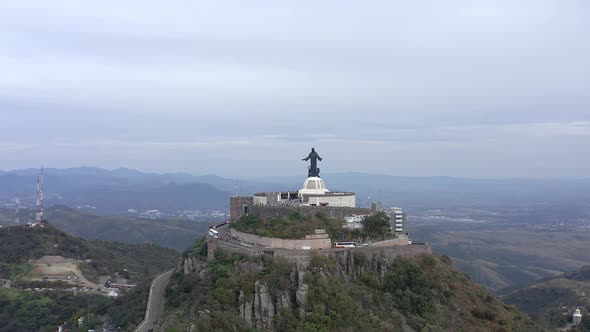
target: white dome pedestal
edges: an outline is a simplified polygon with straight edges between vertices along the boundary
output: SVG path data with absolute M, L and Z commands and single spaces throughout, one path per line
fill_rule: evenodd
M 305 180 L 303 188 L 298 191 L 298 195 L 301 197 L 305 195 L 325 195 L 330 190 L 326 189 L 324 181 L 319 177 L 310 177 Z

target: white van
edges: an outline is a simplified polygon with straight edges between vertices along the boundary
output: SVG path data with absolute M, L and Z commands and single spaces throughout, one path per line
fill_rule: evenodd
M 219 232 L 212 228 L 210 228 L 208 234 L 210 236 L 216 239 L 220 238 L 219 237 Z

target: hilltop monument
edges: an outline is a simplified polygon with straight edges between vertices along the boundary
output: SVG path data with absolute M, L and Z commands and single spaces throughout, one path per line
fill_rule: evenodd
M 332 217 L 340 216 L 342 219 L 350 214 L 367 214 L 371 211 L 362 208 L 356 209 L 356 196 L 354 192 L 331 190 L 327 189 L 324 181 L 320 176 L 320 169 L 317 162 L 323 160 L 313 147 L 307 157 L 302 159 L 304 161 L 309 161 L 307 178 L 305 180 L 303 186 L 300 190 L 290 191 L 281 191 L 257 192 L 251 197 L 240 197 L 236 196 L 230 198 L 230 219 L 234 221 L 244 214 L 254 213 L 260 215 L 268 215 L 280 210 L 274 208 L 281 207 L 299 208 L 304 210 L 308 207 L 322 207 L 327 214 Z
M 308 177 L 320 177 L 319 174 L 320 170 L 317 166 L 317 160 L 322 161 L 322 159 L 319 155 L 315 150 L 315 148 L 312 148 L 312 149 L 308 156 L 301 160 L 306 161 L 311 160 L 310 165 L 308 168 Z
M 320 170 L 317 166 L 317 161 L 322 159 L 313 147 L 308 156 L 301 160 L 306 161 L 310 160 L 310 166 L 308 166 L 308 177 L 305 181 L 302 189 L 298 191 L 299 198 L 305 195 L 325 195 L 329 190 L 325 186 L 324 181 L 320 178 L 319 174 Z

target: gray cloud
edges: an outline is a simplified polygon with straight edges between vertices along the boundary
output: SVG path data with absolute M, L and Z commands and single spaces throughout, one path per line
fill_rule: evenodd
M 111 167 L 125 166 L 157 171 L 217 172 L 226 175 L 261 175 L 256 163 L 266 160 L 272 168 L 264 171 L 277 175 L 297 172 L 300 167 L 295 161 L 313 144 L 327 157 L 324 169 L 338 171 L 354 170 L 406 175 L 452 175 L 482 177 L 587 177 L 588 157 L 583 148 L 590 145 L 590 92 L 590 45 L 584 41 L 590 24 L 585 18 L 589 5 L 583 1 L 508 1 L 402 2 L 378 1 L 369 3 L 315 2 L 238 2 L 144 1 L 88 3 L 73 1 L 23 1 L 5 5 L 0 15 L 0 141 L 0 153 L 14 156 L 0 162 L 0 169 L 28 167 L 41 163 L 57 167 L 87 165 Z

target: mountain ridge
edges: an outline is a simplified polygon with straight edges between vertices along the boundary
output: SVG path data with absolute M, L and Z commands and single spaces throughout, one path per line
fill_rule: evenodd
M 585 265 L 576 270 L 551 278 L 547 278 L 537 281 L 530 285 L 513 291 L 501 297 L 506 302 L 517 306 L 537 320 L 553 328 L 561 327 L 571 322 L 571 317 L 575 309 L 581 309 L 583 316 L 587 316 L 590 312 L 590 265 Z M 582 331 L 590 331 L 590 320 L 584 319 L 582 326 Z
M 113 213 L 139 208 L 168 209 L 228 208 L 228 197 L 232 195 L 250 195 L 257 191 L 298 190 L 306 176 L 267 177 L 231 179 L 215 175 L 193 175 L 186 173 L 147 173 L 132 169 L 122 168 L 111 170 L 94 167 L 81 167 L 66 169 L 45 169 L 47 204 L 92 205 L 97 201 L 98 209 Z M 579 202 L 590 200 L 590 179 L 480 179 L 440 176 L 418 177 L 373 174 L 358 172 L 326 173 L 322 175 L 330 190 L 355 191 L 360 203 L 380 200 L 386 205 L 404 206 L 408 208 L 419 208 L 426 205 L 431 207 L 451 205 L 461 202 L 479 202 L 486 201 L 490 204 L 515 206 L 519 204 L 543 201 L 559 203 Z M 21 192 L 23 204 L 31 204 L 34 198 L 35 178 L 39 171 L 34 169 L 25 169 L 0 173 L 0 195 L 10 200 L 16 192 Z M 171 195 L 175 201 L 168 201 L 162 198 L 164 193 Z M 134 195 L 148 204 L 143 205 L 131 199 Z M 106 203 L 101 201 L 112 194 L 114 198 Z M 186 199 L 186 194 L 195 198 L 191 201 Z

